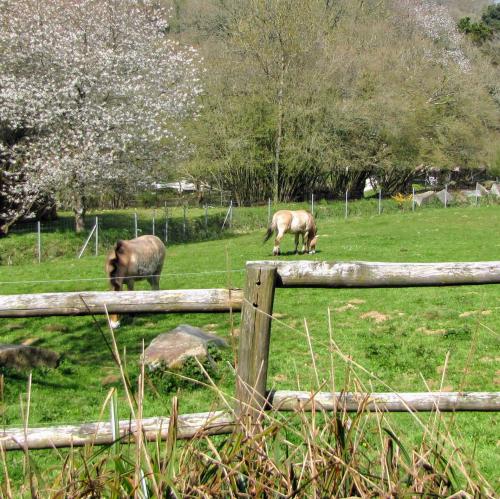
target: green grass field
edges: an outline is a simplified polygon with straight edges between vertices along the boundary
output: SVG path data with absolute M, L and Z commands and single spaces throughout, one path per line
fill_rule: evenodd
M 438 390 L 499 391 L 500 295 L 498 285 L 447 288 L 369 289 L 277 289 L 274 308 L 268 387 L 279 389 L 308 389 L 317 385 L 303 323 L 310 329 L 317 368 L 327 379 L 332 368 L 337 388 L 349 384 L 352 374 L 340 358 L 334 358 L 333 368 L 329 351 L 328 309 L 332 315 L 334 339 L 342 351 L 367 370 L 355 372 L 366 389 L 377 391 L 414 391 Z M 314 255 L 292 255 L 293 238 L 285 235 L 282 260 L 306 259 L 420 262 L 500 260 L 500 205 L 483 207 L 427 209 L 413 213 L 405 211 L 344 219 L 319 208 L 319 233 L 318 252 Z M 31 339 L 36 346 L 51 348 L 64 355 L 61 366 L 55 370 L 41 369 L 34 371 L 29 424 L 36 426 L 97 420 L 110 387 L 121 387 L 116 367 L 104 339 L 110 336 L 103 318 L 53 317 L 45 318 L 0 320 L 2 342 L 18 343 Z M 247 225 L 216 240 L 169 245 L 161 285 L 163 289 L 229 287 L 243 287 L 245 261 L 271 258 L 272 241 L 262 245 L 263 231 L 250 228 L 266 226 L 267 210 L 263 208 L 250 211 Z M 53 256 L 40 264 L 34 263 L 32 249 L 33 235 L 13 235 L 0 242 L 11 253 L 15 249 L 21 265 L 0 266 L 0 293 L 5 294 L 108 289 L 104 274 L 104 256 L 86 256 L 78 261 L 73 255 L 81 240 L 70 233 L 50 235 L 54 246 L 69 244 L 72 257 Z M 239 314 L 193 314 L 137 316 L 124 322 L 116 334 L 119 347 L 125 354 L 128 372 L 134 380 L 143 341 L 147 345 L 157 335 L 185 322 L 224 336 L 235 347 L 239 328 Z M 498 487 L 497 472 L 500 468 L 498 413 L 463 413 L 448 417 L 453 437 L 463 447 L 489 480 Z M 22 425 L 21 400 L 26 398 L 27 374 L 5 370 L 1 394 L 0 421 L 3 426 Z M 220 400 L 209 389 L 180 387 L 177 392 L 181 413 L 200 412 L 220 407 Z M 167 415 L 171 394 L 149 387 L 145 403 L 145 416 Z M 217 384 L 228 394 L 234 394 L 234 374 L 232 368 L 235 351 L 231 349 L 222 354 Z M 419 439 L 418 430 L 407 415 L 393 415 L 394 424 L 410 439 Z M 22 480 L 22 453 L 10 453 L 8 457 L 11 478 Z M 32 453 L 32 457 L 41 467 L 53 463 L 51 451 Z M 127 403 L 120 402 L 121 417 L 128 418 Z M 447 354 L 450 360 L 444 373 L 443 368 Z M 135 289 L 148 289 L 146 282 Z

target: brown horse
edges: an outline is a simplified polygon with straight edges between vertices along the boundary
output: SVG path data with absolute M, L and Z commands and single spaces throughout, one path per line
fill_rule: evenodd
M 268 229 L 265 237 L 264 242 L 268 240 L 275 231 L 277 234 L 273 251 L 275 256 L 280 254 L 280 242 L 286 232 L 290 232 L 295 234 L 295 253 L 298 253 L 299 235 L 302 235 L 302 244 L 303 242 L 302 252 L 314 254 L 316 250 L 317 236 L 317 231 L 315 221 L 312 214 L 305 210 L 299 210 L 295 211 L 287 210 L 280 210 L 274 214 L 271 224 Z
M 109 254 L 106 261 L 105 269 L 110 281 L 111 288 L 117 291 L 121 291 L 125 283 L 129 290 L 133 290 L 135 281 L 145 279 L 147 279 L 153 290 L 158 290 L 160 278 L 165 256 L 165 247 L 162 241 L 158 237 L 151 235 L 145 235 L 134 239 L 128 240 L 119 240 L 116 244 L 114 248 Z M 113 313 L 110 318 L 112 328 L 117 328 L 120 324 L 119 317 Z

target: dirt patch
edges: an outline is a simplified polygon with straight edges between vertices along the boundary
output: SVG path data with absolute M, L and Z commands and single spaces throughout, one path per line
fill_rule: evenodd
M 288 377 L 286 375 L 282 374 L 278 374 L 273 377 L 273 379 L 274 381 L 279 382 L 283 382 L 288 380 Z
M 489 356 L 485 356 L 479 359 L 481 360 L 479 361 L 484 362 L 488 362 L 486 363 L 495 362 L 500 362 L 500 356 L 493 357 Z
M 43 329 L 48 332 L 66 332 L 69 330 L 68 326 L 61 324 L 54 323 L 52 324 L 45 325 Z
M 348 304 L 358 305 L 366 303 L 366 301 L 364 300 L 355 298 L 348 301 Z
M 384 314 L 377 311 L 371 311 L 366 313 L 365 313 L 360 316 L 361 319 L 371 319 L 375 321 L 373 322 L 379 323 L 384 322 L 390 319 L 390 316 Z
M 346 305 L 336 308 L 335 311 L 340 312 L 344 312 L 348 310 L 355 309 L 359 308 L 350 303 L 347 303 Z
M 25 327 L 23 323 L 21 322 L 13 322 L 15 323 L 10 323 L 5 325 L 4 328 L 7 331 L 13 331 L 22 329 Z
M 279 319 L 283 319 L 283 318 L 287 317 L 287 314 L 279 313 L 274 313 L 272 314 L 273 318 Z
M 467 311 L 460 314 L 459 317 L 462 318 L 472 316 L 479 314 L 484 316 L 491 315 L 492 311 L 490 310 L 485 310 L 481 311 L 477 310 L 475 311 Z
M 41 341 L 40 338 L 27 338 L 20 343 L 23 345 L 28 346 L 33 345 L 40 342 Z
M 417 332 L 421 332 L 427 335 L 442 335 L 446 334 L 447 330 L 445 329 L 439 329 L 433 330 L 423 327 L 421 327 L 416 330 Z
M 120 375 L 113 374 L 109 374 L 101 380 L 101 385 L 104 387 L 117 384 L 120 383 L 121 379 Z

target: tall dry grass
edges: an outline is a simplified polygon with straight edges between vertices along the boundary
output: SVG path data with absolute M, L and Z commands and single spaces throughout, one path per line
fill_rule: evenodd
M 330 337 L 331 372 L 325 380 L 316 369 L 316 386 L 311 388 L 312 410 L 300 408 L 291 413 L 280 412 L 275 409 L 260 412 L 256 423 L 251 424 L 233 411 L 236 402 L 220 391 L 207 374 L 206 385 L 216 392 L 221 402 L 234 419 L 234 431 L 227 435 L 210 436 L 202 430 L 191 440 L 181 441 L 177 439 L 178 419 L 177 398 L 173 398 L 170 411 L 170 423 L 166 439 L 147 442 L 141 430 L 130 438 L 116 438 L 112 444 L 99 447 L 92 445 L 64 452 L 54 449 L 60 459 L 57 469 L 43 470 L 37 469 L 34 451 L 24 450 L 25 481 L 17 490 L 10 478 L 5 452 L 0 448 L 0 458 L 4 475 L 0 490 L 1 496 L 9 499 L 19 497 L 87 498 L 158 497 L 176 498 L 251 497 L 432 497 L 445 498 L 494 497 L 496 493 L 455 440 L 449 425 L 454 423 L 438 411 L 425 418 L 409 410 L 406 424 L 420 427 L 419 443 L 406 441 L 405 432 L 397 429 L 391 416 L 381 412 L 368 412 L 363 404 L 356 413 L 348 413 L 340 408 L 328 413 L 314 402 L 314 393 L 326 388 L 336 390 L 333 366 L 335 362 L 344 362 L 348 375 L 342 390 L 368 392 L 370 387 L 362 380 L 363 374 L 379 379 L 341 351 L 334 341 L 331 323 L 329 319 Z M 121 373 L 124 391 L 131 419 L 136 421 L 140 430 L 147 374 L 143 361 L 140 365 L 137 386 L 132 388 L 123 365 L 115 338 L 111 329 L 114 354 Z M 103 402 L 101 417 L 109 407 L 111 421 L 118 435 L 118 396 L 114 387 Z M 25 432 L 28 428 L 31 385 L 29 381 L 27 402 L 22 408 L 25 419 Z M 303 334 L 307 339 L 314 365 L 313 345 L 306 322 Z M 442 378 L 443 384 L 448 362 L 446 358 Z

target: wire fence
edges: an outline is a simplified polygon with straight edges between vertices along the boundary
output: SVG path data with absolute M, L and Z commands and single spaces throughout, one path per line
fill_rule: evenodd
M 120 239 L 129 239 L 146 234 L 153 234 L 161 238 L 167 245 L 216 239 L 253 230 L 266 228 L 271 222 L 272 214 L 279 209 L 307 209 L 313 213 L 317 220 L 332 219 L 347 219 L 351 217 L 376 216 L 392 213 L 410 213 L 430 207 L 445 208 L 456 206 L 471 207 L 498 204 L 500 200 L 500 185 L 493 182 L 489 190 L 478 183 L 475 189 L 455 191 L 445 188 L 438 191 L 413 192 L 412 194 L 387 197 L 380 191 L 368 199 L 352 200 L 346 191 L 344 200 L 331 201 L 319 199 L 312 193 L 308 202 L 282 204 L 275 206 L 270 200 L 258 206 L 238 206 L 232 199 L 224 207 L 206 204 L 200 207 L 184 206 L 166 206 L 147 209 L 102 211 L 85 217 L 85 230 L 79 234 L 75 234 L 75 221 L 71 214 L 66 213 L 51 221 L 26 221 L 13 226 L 11 234 L 31 234 L 33 241 L 33 250 L 28 257 L 39 262 L 58 256 L 73 256 L 77 258 L 91 254 L 98 255 L 108 251 Z M 0 264 L 14 264 L 26 259 L 26 255 L 8 256 L 6 262 L 0 254 Z M 53 238 L 59 238 L 59 242 L 49 248 L 47 244 Z

